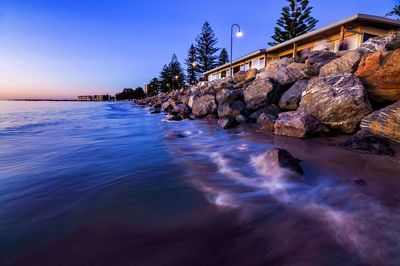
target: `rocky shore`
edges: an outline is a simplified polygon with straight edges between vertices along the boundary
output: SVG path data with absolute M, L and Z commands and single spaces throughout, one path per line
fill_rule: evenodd
M 389 35 L 370 39 L 356 50 L 335 52 L 325 51 L 313 51 L 307 57 L 294 59 L 284 58 L 259 71 L 253 69 L 235 74 L 233 78 L 226 78 L 212 82 L 201 82 L 192 87 L 135 101 L 135 104 L 149 106 L 151 113 L 165 112 L 170 114 L 172 120 L 194 119 L 212 117 L 218 119 L 218 126 L 224 129 L 233 128 L 238 125 L 248 123 L 256 123 L 261 130 L 279 135 L 297 138 L 305 138 L 346 134 L 350 137 L 341 147 L 364 153 L 394 155 L 394 151 L 390 147 L 391 142 L 400 142 L 400 33 L 394 33 Z

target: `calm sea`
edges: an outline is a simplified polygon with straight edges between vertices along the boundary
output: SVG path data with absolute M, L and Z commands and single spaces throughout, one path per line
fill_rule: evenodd
M 394 157 L 363 155 L 340 149 L 335 145 L 344 138 L 302 140 L 278 137 L 246 128 L 225 131 L 217 129 L 213 120 L 166 122 L 163 114 L 150 115 L 147 110 L 127 103 L 33 102 L 0 101 L 0 265 L 400 265 L 400 158 Z M 262 154 L 274 147 L 284 148 L 301 160 L 306 175 L 301 179 L 290 179 L 284 170 L 271 170 Z M 365 182 L 353 182 L 360 178 Z

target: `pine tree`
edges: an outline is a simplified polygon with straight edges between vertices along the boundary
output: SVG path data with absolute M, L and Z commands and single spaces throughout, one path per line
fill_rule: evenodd
M 318 22 L 319 21 L 311 16 L 312 7 L 308 6 L 309 4 L 309 0 L 286 0 L 289 2 L 289 6 L 285 6 L 282 10 L 281 17 L 277 22 L 277 25 L 274 29 L 274 35 L 272 36 L 273 42 L 267 43 L 272 46 L 286 41 L 313 30 Z
M 400 18 L 400 5 L 396 5 L 392 10 L 393 11 L 391 11 L 384 16 L 388 16 L 397 17 L 398 21 Z
M 184 85 L 185 77 L 184 72 L 179 61 L 178 60 L 176 54 L 173 54 L 171 61 L 168 66 L 170 70 L 171 77 L 172 83 L 172 89 L 178 89 L 182 88 L 185 84 Z
M 190 85 L 197 83 L 196 66 L 197 68 L 196 57 L 196 49 L 194 45 L 192 44 L 188 52 L 187 58 L 185 61 L 187 76 L 187 80 Z
M 149 97 L 157 95 L 157 94 L 159 91 L 159 79 L 158 81 L 157 77 L 155 77 L 149 82 L 148 87 L 147 94 Z
M 160 86 L 162 91 L 165 92 L 169 92 L 169 91 L 178 89 L 184 86 L 185 75 L 176 55 L 174 54 L 169 64 L 164 66 L 160 73 Z
M 159 76 L 161 91 L 164 92 L 168 92 L 170 91 L 172 86 L 170 70 L 168 65 L 166 63 L 162 69 Z
M 212 69 L 218 66 L 217 58 L 216 53 L 220 50 L 216 46 L 218 41 L 209 23 L 205 22 L 202 28 L 202 32 L 197 36 L 196 40 L 197 66 L 196 71 L 199 73 L 203 73 Z
M 227 50 L 224 48 L 223 48 L 220 53 L 219 58 L 219 66 L 221 66 L 227 63 L 229 63 L 230 59 L 229 61 L 229 56 Z

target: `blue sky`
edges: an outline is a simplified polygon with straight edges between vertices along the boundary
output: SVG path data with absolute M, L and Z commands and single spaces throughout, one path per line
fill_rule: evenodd
M 0 98 L 75 98 L 76 95 L 87 94 L 115 93 L 125 87 L 134 87 L 141 86 L 153 77 L 157 75 L 164 64 L 169 62 L 173 53 L 177 54 L 179 60 L 183 63 L 188 49 L 200 31 L 204 21 L 208 20 L 213 28 L 218 39 L 220 47 L 229 47 L 230 27 L 232 23 L 239 23 L 245 33 L 244 37 L 235 41 L 234 57 L 246 54 L 254 50 L 266 47 L 282 7 L 288 3 L 284 0 L 256 0 L 250 1 L 236 0 L 172 1 L 150 0 L 145 1 L 123 0 L 0 0 Z M 331 23 L 356 13 L 383 15 L 396 4 L 397 0 L 310 0 L 311 4 L 314 8 L 312 15 L 319 20 L 318 27 Z

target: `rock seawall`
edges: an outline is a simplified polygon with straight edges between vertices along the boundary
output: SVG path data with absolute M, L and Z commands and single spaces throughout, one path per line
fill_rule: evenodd
M 206 117 L 219 118 L 218 126 L 225 129 L 246 123 L 256 123 L 262 131 L 298 138 L 315 137 L 336 134 L 353 134 L 362 128 L 364 132 L 396 142 L 400 141 L 400 33 L 394 33 L 384 36 L 370 39 L 357 50 L 344 52 L 312 51 L 303 63 L 292 59 L 284 58 L 270 64 L 264 69 L 237 73 L 233 78 L 226 78 L 211 82 L 201 82 L 191 87 L 135 101 L 135 104 L 150 106 L 152 114 L 162 111 L 169 113 L 174 120 L 191 119 Z M 374 109 L 371 103 L 379 102 L 380 110 Z M 356 137 L 357 142 L 362 138 Z

